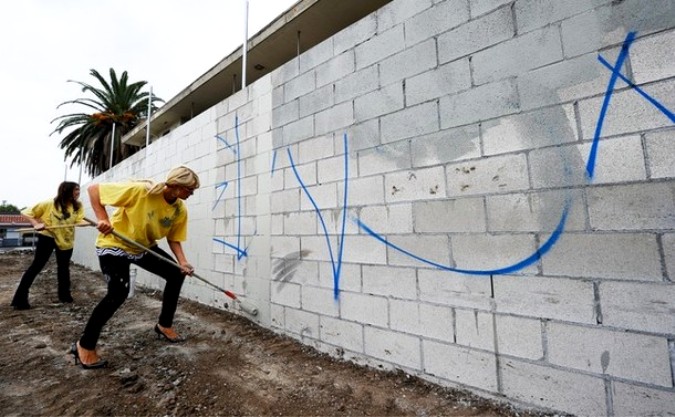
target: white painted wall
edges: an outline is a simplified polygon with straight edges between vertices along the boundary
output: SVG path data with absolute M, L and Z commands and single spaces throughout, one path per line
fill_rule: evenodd
M 199 173 L 203 185 L 190 200 L 190 239 L 185 249 L 199 274 L 235 292 L 261 309 L 254 321 L 326 352 L 366 365 L 400 369 L 443 385 L 464 387 L 485 396 L 502 397 L 519 404 L 589 416 L 675 415 L 675 180 L 675 131 L 671 112 L 675 111 L 675 2 L 664 0 L 508 0 L 396 0 L 177 129 L 95 181 L 148 177 L 160 180 L 172 166 L 185 162 Z M 637 32 L 619 72 L 655 100 L 651 103 L 618 78 L 599 132 L 594 175 L 589 179 L 586 168 L 612 72 L 599 61 L 599 55 L 614 67 L 629 32 Z M 227 299 L 195 280 L 189 280 L 182 296 L 220 307 Z M 92 231 L 79 231 L 74 260 L 96 269 Z M 140 283 L 161 288 L 160 280 L 141 272 Z

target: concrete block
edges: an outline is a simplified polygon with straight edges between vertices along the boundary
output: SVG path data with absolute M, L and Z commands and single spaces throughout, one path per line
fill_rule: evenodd
M 309 212 L 293 212 L 286 215 L 284 219 L 284 233 L 287 235 L 314 235 L 318 232 L 317 225 L 317 217 L 315 213 L 307 211 Z
M 508 3 L 511 3 L 511 0 L 473 0 L 469 2 L 470 14 L 471 18 L 475 18 L 481 15 L 492 11 Z
M 373 266 L 365 265 L 362 267 L 363 281 L 363 292 L 366 294 L 371 294 L 390 297 L 407 300 L 417 300 L 417 294 L 416 273 L 414 269 L 385 266 Z
M 301 96 L 309 93 L 316 88 L 316 75 L 314 71 L 309 71 L 287 82 L 284 86 L 284 101 L 289 102 Z
M 675 306 L 675 286 L 671 283 L 640 283 L 618 282 L 601 282 L 599 287 L 600 305 L 603 317 L 602 321 L 604 325 L 643 332 L 650 332 L 668 334 L 672 334 L 675 327 L 675 317 L 672 313 Z
M 526 154 L 510 154 L 451 164 L 447 165 L 448 197 L 459 197 L 526 190 L 529 186 Z
M 345 262 L 363 263 L 369 265 L 378 264 L 382 265 L 387 264 L 387 252 L 386 247 L 367 236 L 349 236 L 347 241 L 346 241 L 343 254 Z
M 383 31 L 407 21 L 412 17 L 432 7 L 432 0 L 419 0 L 417 1 L 398 1 L 389 3 L 376 11 L 378 30 Z
M 656 81 L 663 79 L 670 78 L 675 76 L 675 67 L 669 57 L 672 53 L 672 45 L 675 44 L 675 31 L 671 29 L 669 31 L 637 40 L 632 46 L 630 50 L 630 59 L 633 76 L 636 83 L 640 85 L 644 83 Z
M 451 241 L 453 258 L 457 267 L 461 269 L 483 271 L 488 271 L 508 267 L 522 261 L 536 252 L 536 245 L 534 236 L 521 234 L 505 235 L 469 234 L 452 235 Z M 536 265 L 524 267 L 514 273 L 536 273 Z
M 546 318 L 578 323 L 596 324 L 594 289 L 592 283 L 574 280 L 540 276 L 534 277 L 496 276 L 494 280 L 494 296 L 498 312 L 540 318 Z
M 271 199 L 271 209 L 273 213 L 284 213 L 298 211 L 300 208 L 300 198 L 301 194 L 300 189 L 291 189 L 273 193 Z
M 274 108 L 272 112 L 272 127 L 274 128 L 281 127 L 291 122 L 295 121 L 299 119 L 299 100 L 294 100 L 285 104 Z
M 422 369 L 420 338 L 397 332 L 379 329 L 372 327 L 364 327 L 364 333 L 365 345 L 364 352 L 370 356 L 411 369 L 420 370 Z
M 381 176 L 370 176 L 372 177 L 359 178 L 351 180 L 347 186 L 347 194 L 348 204 L 350 207 L 361 206 L 380 205 L 385 203 L 384 190 L 384 178 Z M 337 195 L 338 201 L 343 202 L 345 185 L 341 183 L 337 185 Z
M 477 125 L 460 128 L 444 130 L 429 135 L 413 138 L 411 142 L 412 166 L 417 167 L 433 166 L 468 159 L 481 157 L 479 129 Z
M 377 66 L 372 66 L 347 75 L 334 83 L 335 99 L 335 103 L 340 103 L 347 101 L 371 91 L 375 90 L 379 87 Z
M 292 102 L 298 106 L 298 114 L 295 119 L 299 118 L 303 118 L 309 115 L 321 112 L 328 109 L 334 105 L 334 100 L 333 85 L 326 85 L 326 86 L 318 88 L 314 91 L 301 97 L 296 101 Z
M 390 308 L 390 325 L 393 330 L 409 333 L 448 342 L 453 342 L 454 336 L 453 313 L 451 308 L 427 304 L 421 304 L 417 302 L 391 299 L 389 302 Z
M 308 116 L 297 121 L 290 123 L 282 128 L 283 141 L 284 145 L 291 145 L 297 143 L 314 136 L 314 120 L 312 116 Z
M 569 105 L 559 105 L 489 121 L 481 124 L 481 133 L 485 155 L 491 155 L 515 152 L 558 145 L 566 143 L 577 142 L 578 136 L 573 106 Z
M 614 382 L 612 385 L 612 392 L 614 415 L 618 417 L 653 416 L 675 416 L 675 392 L 671 389 L 667 390 L 663 390 L 620 382 Z
M 412 107 L 408 107 L 400 111 L 383 116 L 380 123 L 381 127 L 381 137 L 382 143 L 388 143 L 412 137 L 428 134 L 439 130 L 438 105 L 434 102 L 429 102 Z
M 285 322 L 284 329 L 291 333 L 300 336 L 300 338 L 307 337 L 318 339 L 319 337 L 319 326 L 320 316 L 314 314 L 291 308 L 285 308 Z
M 588 205 L 591 227 L 595 230 L 641 230 L 645 229 L 666 230 L 672 229 L 675 224 L 675 202 L 671 196 L 675 190 L 675 183 L 646 183 L 631 185 L 622 185 L 603 187 L 595 187 L 588 190 Z
M 384 234 L 391 233 L 411 233 L 413 227 L 412 206 L 409 202 L 384 206 L 369 206 L 361 208 L 359 219 L 371 229 L 378 233 Z
M 334 106 L 320 112 L 315 115 L 315 135 L 323 135 L 327 133 L 346 128 L 354 123 L 354 108 L 351 102 L 346 102 Z
M 518 112 L 520 108 L 519 99 L 514 80 L 505 80 L 490 84 L 486 84 L 451 96 L 440 97 L 439 107 L 442 129 L 466 125 Z
M 452 382 L 492 392 L 497 391 L 497 364 L 494 354 L 474 350 L 466 347 L 424 340 L 422 348 L 424 356 L 424 371 L 429 374 Z
M 292 79 L 296 77 L 299 73 L 299 58 L 297 57 L 291 60 L 280 67 L 271 73 L 271 79 L 273 87 L 277 87 L 285 84 Z
M 438 49 L 439 63 L 445 63 L 468 55 L 511 38 L 515 35 L 515 27 L 512 13 L 510 7 L 503 7 L 495 11 L 479 18 L 468 22 L 458 27 L 438 36 Z
M 364 346 L 363 326 L 359 324 L 322 316 L 320 319 L 321 340 L 328 343 L 356 352 L 364 352 Z
M 272 289 L 270 293 L 270 299 L 272 303 L 289 307 L 300 308 L 301 304 L 301 285 L 290 283 L 271 283 Z
M 339 54 L 328 61 L 320 65 L 316 68 L 317 80 L 316 78 L 317 88 L 324 87 L 329 88 L 332 93 L 332 83 L 347 76 L 355 71 L 355 57 L 354 52 L 352 50 Z
M 413 203 L 413 212 L 415 228 L 415 232 L 420 233 L 453 233 L 484 232 L 487 230 L 486 223 L 485 206 L 483 198 L 464 198 L 455 200 L 431 201 Z
M 391 173 L 385 175 L 385 198 L 388 203 L 393 203 L 407 201 L 442 199 L 446 197 L 445 182 L 445 175 L 443 167 L 431 167 L 399 172 Z
M 490 308 L 491 294 L 490 278 L 482 276 L 466 275 L 448 271 L 419 269 L 418 274 L 419 296 L 421 301 L 426 301 L 448 306 L 474 308 L 486 310 Z
M 552 232 L 560 223 L 565 207 L 566 200 L 569 199 L 571 205 L 569 209 L 564 227 L 565 232 L 586 230 L 586 209 L 581 190 L 536 191 L 532 192 L 490 196 L 486 198 L 488 230 L 492 232 Z
M 350 321 L 382 327 L 387 327 L 389 320 L 389 311 L 387 299 L 383 297 L 363 294 L 342 292 L 340 298 L 340 303 L 341 307 L 340 312 L 341 318 Z
M 614 93 L 603 122 L 601 134 L 604 137 L 608 136 L 629 134 L 657 128 L 672 126 L 672 121 L 653 105 L 631 89 Z M 603 97 L 598 97 L 579 102 L 579 109 L 583 139 L 593 139 L 598 121 L 598 116 L 602 105 Z M 644 86 L 643 90 L 667 108 L 671 109 L 675 108 L 675 80 Z
M 485 50 L 475 53 L 472 57 L 472 73 L 474 82 L 478 85 L 506 78 L 562 60 L 563 53 L 558 26 L 549 26 L 543 29 L 531 32 L 493 46 Z
M 333 149 L 333 141 L 332 134 L 315 138 L 309 139 L 298 144 L 298 154 L 297 158 L 294 158 L 295 163 L 300 165 L 335 156 Z
M 317 206 L 321 210 L 337 208 L 342 206 L 342 201 L 337 199 L 337 184 L 332 183 L 321 185 L 307 186 L 303 191 L 300 203 L 300 210 L 307 211 L 313 211 L 316 209 L 309 198 L 308 199 L 307 193 L 309 193 Z
M 299 55 L 299 59 L 300 73 L 304 73 L 333 58 L 334 49 L 333 38 L 330 37 Z
M 403 86 L 400 83 L 392 84 L 357 98 L 354 101 L 354 117 L 356 121 L 361 121 L 384 115 L 390 113 L 403 109 L 404 105 Z
M 540 407 L 556 410 L 563 410 L 574 415 L 585 416 L 607 416 L 607 408 L 605 394 L 605 383 L 602 377 L 595 377 L 535 364 L 526 363 L 510 359 L 504 359 L 499 363 L 502 386 L 502 393 L 510 398 Z
M 580 55 L 586 53 L 600 50 L 606 47 L 622 43 L 628 31 L 635 31 L 642 35 L 661 30 L 672 26 L 672 22 L 675 17 L 675 8 L 670 0 L 655 0 L 650 3 L 650 7 L 644 7 L 644 3 L 639 0 L 627 0 L 619 3 L 613 2 L 605 6 L 599 7 L 566 19 L 561 24 L 563 42 L 565 53 L 567 57 Z
M 399 25 L 383 31 L 378 28 L 379 33 L 370 39 L 359 45 L 354 48 L 356 60 L 356 70 L 368 67 L 382 60 L 387 57 L 395 54 L 404 49 L 405 41 L 403 25 Z
M 498 350 L 499 353 L 534 360 L 542 360 L 544 354 L 543 349 L 542 326 L 540 320 L 502 315 L 495 315 Z
M 646 233 L 624 234 L 597 233 L 589 234 L 565 233 L 556 244 L 555 249 L 542 258 L 542 270 L 545 275 L 559 275 L 575 277 L 651 281 L 662 281 L 663 275 L 657 241 L 655 235 Z
M 333 36 L 334 53 L 336 56 L 364 42 L 374 36 L 377 30 L 377 17 L 376 13 L 372 13 L 344 29 Z
M 380 82 L 383 87 L 393 83 L 396 83 L 407 78 L 431 69 L 437 66 L 437 61 L 436 44 L 434 40 L 430 40 L 408 48 L 398 53 L 379 62 L 380 78 Z
M 337 265 L 334 266 L 332 262 L 321 262 L 319 265 L 319 272 L 318 276 L 319 282 L 318 286 L 322 286 L 326 288 L 335 289 L 337 281 L 337 286 L 340 291 L 362 292 L 361 277 L 361 266 L 357 264 L 353 264 L 341 263 L 339 275 L 337 269 Z M 336 273 L 338 275 L 336 280 Z
M 665 254 L 665 264 L 668 278 L 670 282 L 675 282 L 675 233 L 667 233 L 663 235 L 662 240 L 663 253 Z
M 537 109 L 541 107 L 555 104 L 566 103 L 592 96 L 603 94 L 606 90 L 610 74 L 598 61 L 596 53 L 588 53 L 577 57 L 559 62 L 518 75 L 518 89 L 523 110 Z M 618 49 L 603 51 L 603 57 L 613 64 L 618 54 Z M 596 113 L 596 119 L 599 112 L 599 109 Z
M 405 91 L 406 99 L 406 105 L 410 106 L 469 89 L 472 85 L 470 64 L 468 59 L 460 59 L 407 79 Z
M 282 306 L 271 304 L 270 307 L 270 325 L 272 329 L 280 330 L 284 329 L 285 324 L 284 320 L 285 312 L 284 313 L 285 308 Z
M 320 315 L 324 316 L 339 317 L 339 301 L 334 299 L 332 289 L 313 287 L 306 285 L 302 287 L 301 301 L 303 310 L 320 314 Z M 322 331 L 322 338 L 323 336 L 323 329 Z
M 469 2 L 466 0 L 458 0 L 454 1 L 445 1 L 434 6 L 406 20 L 405 25 L 406 45 L 414 45 L 427 39 L 432 38 L 450 29 L 453 29 L 469 20 Z
M 552 364 L 598 374 L 611 376 L 666 387 L 672 387 L 672 378 L 670 370 L 670 358 L 667 338 L 639 334 L 568 325 L 552 322 L 548 324 L 547 333 L 548 359 Z
M 515 5 L 516 21 L 518 22 L 518 33 L 524 33 L 556 23 L 597 7 L 603 3 L 609 3 L 610 0 L 596 0 L 592 1 L 582 0 L 569 0 L 565 1 L 547 0 L 526 0 L 517 2 Z
M 647 176 L 646 172 L 644 155 L 641 138 L 637 135 L 613 139 L 600 140 L 593 179 L 594 184 L 636 181 L 645 180 Z M 583 163 L 586 167 L 591 147 L 591 143 L 587 143 L 578 147 L 583 158 Z
M 411 168 L 410 153 L 410 141 L 401 141 L 389 144 L 385 144 L 358 152 L 358 171 L 360 176 L 365 176 L 403 170 Z
M 671 129 L 668 130 L 645 134 L 645 139 L 647 158 L 648 169 L 650 173 L 650 178 L 670 178 L 675 177 L 675 130 Z
M 472 310 L 455 309 L 456 344 L 493 352 L 496 352 L 495 341 L 495 328 L 493 315 L 488 313 Z
M 350 152 L 357 152 L 361 150 L 375 147 L 380 145 L 380 133 L 379 120 L 373 119 L 362 123 L 357 123 L 351 126 L 346 129 L 348 144 Z M 344 146 L 342 142 L 340 146 Z
M 300 250 L 300 243 L 299 239 L 295 237 L 277 236 L 272 236 L 270 239 L 271 250 L 270 248 L 271 253 L 278 254 L 298 253 Z
M 446 266 L 451 265 L 449 243 L 447 235 L 430 235 L 416 234 L 414 235 L 397 235 L 389 236 L 388 239 L 392 246 L 387 246 L 388 254 L 388 263 L 391 265 L 406 266 L 418 266 L 430 263 Z M 408 253 L 401 252 L 393 246 L 400 248 Z M 423 259 L 427 262 L 424 262 L 417 258 Z M 415 257 L 408 254 L 412 253 Z
M 323 184 L 330 182 L 343 182 L 350 178 L 355 178 L 357 175 L 357 161 L 354 159 L 350 159 L 345 163 L 345 155 L 339 155 L 335 157 L 323 159 L 317 162 L 318 183 Z M 347 164 L 347 168 L 345 168 L 345 164 Z

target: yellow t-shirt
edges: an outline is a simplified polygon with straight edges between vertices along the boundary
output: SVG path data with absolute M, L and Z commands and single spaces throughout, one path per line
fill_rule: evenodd
M 84 215 L 82 204 L 76 212 L 70 204 L 66 209 L 67 214 L 65 217 L 61 210 L 56 208 L 53 200 L 49 200 L 41 202 L 30 208 L 22 211 L 23 215 L 37 219 L 48 227 L 67 225 L 73 225 L 82 222 Z M 74 226 L 56 229 L 39 231 L 40 235 L 41 234 L 55 239 L 56 246 L 61 250 L 68 250 L 74 247 L 75 230 Z
M 116 232 L 147 247 L 154 246 L 157 241 L 165 237 L 172 241 L 185 241 L 187 236 L 187 212 L 184 202 L 179 198 L 172 204 L 167 203 L 162 194 L 149 194 L 146 183 L 139 182 L 137 183 L 107 183 L 99 184 L 100 202 L 104 205 L 117 207 L 111 218 L 111 224 Z M 119 239 L 112 234 L 99 234 L 96 243 L 96 248 L 119 248 L 130 254 L 138 254 L 144 251 Z

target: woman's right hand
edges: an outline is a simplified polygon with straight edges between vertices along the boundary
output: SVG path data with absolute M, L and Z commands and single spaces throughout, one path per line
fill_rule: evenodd
M 36 231 L 41 231 L 45 229 L 45 224 L 40 222 L 38 222 L 33 225 L 33 226 Z
M 96 227 L 99 232 L 104 234 L 108 234 L 112 232 L 113 228 L 109 221 L 110 220 L 99 220 L 97 223 Z

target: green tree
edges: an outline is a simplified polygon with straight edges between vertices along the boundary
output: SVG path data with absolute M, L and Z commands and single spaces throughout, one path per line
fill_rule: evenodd
M 0 214 L 20 214 L 20 209 L 15 206 L 11 204 L 6 203 L 6 201 L 3 201 L 0 205 Z
M 71 167 L 76 164 L 83 164 L 83 168 L 92 176 L 96 176 L 110 168 L 111 141 L 114 139 L 113 166 L 138 151 L 140 147 L 122 144 L 120 139 L 148 116 L 148 93 L 140 90 L 147 84 L 146 80 L 129 84 L 126 70 L 118 79 L 116 72 L 110 68 L 110 83 L 94 69 L 90 69 L 90 74 L 97 79 L 102 88 L 98 88 L 84 82 L 69 80 L 82 86 L 82 92 L 93 94 L 94 98 L 88 97 L 62 102 L 57 108 L 67 104 L 76 104 L 88 107 L 94 112 L 73 113 L 57 117 L 52 122 L 59 122 L 53 133 L 62 134 L 66 129 L 74 128 L 62 138 L 59 146 L 65 151 L 65 160 L 72 156 Z M 160 98 L 152 96 L 151 105 L 153 114 L 157 107 L 154 102 L 165 102 Z M 114 124 L 115 126 L 115 138 L 112 137 Z

